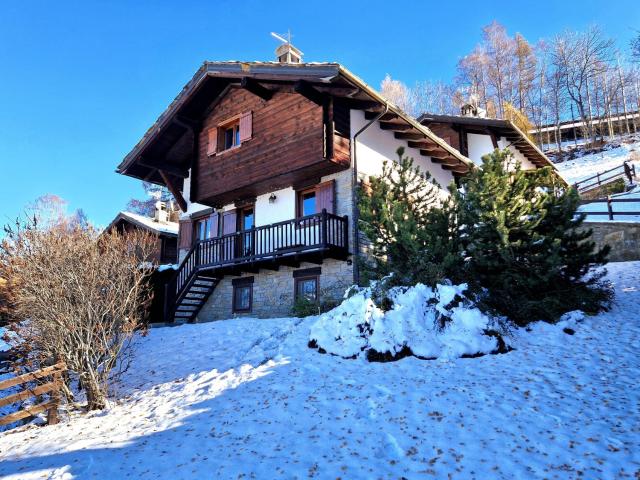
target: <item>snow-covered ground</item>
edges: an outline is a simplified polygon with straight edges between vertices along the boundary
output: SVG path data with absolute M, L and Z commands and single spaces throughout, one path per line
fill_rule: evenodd
M 621 165 L 625 160 L 629 160 L 633 152 L 640 152 L 640 139 L 636 135 L 631 143 L 610 144 L 606 150 L 601 152 L 585 155 L 575 159 L 562 162 L 556 164 L 557 169 L 565 180 L 570 184 L 583 180 L 599 173 Z M 637 172 L 640 176 L 640 154 L 635 162 Z
M 107 411 L 83 416 L 74 414 L 70 420 L 53 427 L 28 427 L 0 434 L 0 477 L 15 479 L 50 478 L 408 478 L 521 479 L 537 478 L 638 479 L 640 468 L 640 391 L 637 386 L 640 363 L 640 262 L 610 264 L 609 271 L 617 293 L 614 309 L 581 322 L 572 336 L 557 327 L 537 323 L 531 333 L 519 332 L 514 339 L 514 352 L 471 359 L 427 361 L 411 357 L 392 363 L 373 363 L 320 354 L 306 346 L 313 319 L 239 320 L 156 329 L 139 341 L 135 362 L 117 393 L 119 399 Z

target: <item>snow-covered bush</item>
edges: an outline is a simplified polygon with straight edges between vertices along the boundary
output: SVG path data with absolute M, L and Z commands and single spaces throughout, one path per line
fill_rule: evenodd
M 464 356 L 471 356 L 504 351 L 504 342 L 497 332 L 496 321 L 483 313 L 464 295 L 468 285 L 438 285 L 433 289 L 420 283 L 412 287 L 393 287 L 386 291 L 378 283 L 368 288 L 359 289 L 336 308 L 320 316 L 310 330 L 310 346 L 316 347 L 321 351 L 347 358 L 365 357 L 371 361 L 397 359 L 409 355 L 431 359 L 438 358 L 449 359 Z

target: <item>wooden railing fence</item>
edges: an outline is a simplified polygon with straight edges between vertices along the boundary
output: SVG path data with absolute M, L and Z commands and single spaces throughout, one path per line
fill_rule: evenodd
M 594 215 L 595 216 L 607 216 L 609 220 L 614 220 L 615 216 L 640 216 L 640 200 L 631 198 L 611 198 L 610 196 L 605 199 L 588 200 L 580 202 L 581 205 L 598 204 L 605 204 L 606 210 L 604 209 L 597 211 L 590 211 L 582 210 L 581 213 L 584 213 L 588 216 Z M 615 206 L 624 203 L 634 203 L 638 205 L 638 211 L 619 210 L 615 210 Z
M 626 177 L 629 183 L 633 182 L 636 176 L 636 172 L 635 165 L 625 160 L 622 164 L 608 170 L 604 171 L 575 183 L 574 186 L 580 194 L 605 185 L 620 178 Z
M 52 379 L 46 383 L 38 385 L 32 388 L 26 388 L 19 392 L 4 397 L 0 397 L 0 407 L 12 404 L 26 400 L 30 398 L 48 394 L 49 399 L 45 402 L 25 407 L 15 412 L 0 417 L 0 425 L 7 425 L 26 418 L 32 417 L 46 411 L 47 413 L 47 423 L 50 425 L 58 423 L 58 409 L 60 404 L 62 384 L 63 380 L 62 375 L 67 369 L 62 361 L 54 365 L 1 381 L 0 382 L 0 392 L 11 387 L 22 385 L 49 377 Z

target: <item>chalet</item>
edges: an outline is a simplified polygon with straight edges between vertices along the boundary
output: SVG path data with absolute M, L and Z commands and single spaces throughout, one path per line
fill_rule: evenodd
M 153 234 L 156 238 L 156 246 L 154 252 L 153 260 L 161 264 L 176 264 L 178 261 L 178 253 L 177 249 L 179 225 L 176 219 L 172 218 L 172 209 L 164 202 L 157 201 L 155 206 L 155 210 L 153 218 L 131 212 L 123 211 L 118 214 L 105 230 L 107 232 L 115 229 L 120 232 L 127 232 L 136 229 L 142 230 Z
M 233 315 L 272 317 L 289 315 L 296 296 L 339 299 L 347 286 L 359 281 L 357 258 L 365 248 L 357 228 L 356 185 L 364 177 L 381 172 L 384 159 L 395 160 L 399 145 L 439 182 L 444 196 L 448 185 L 476 167 L 470 153 L 454 140 L 452 133 L 448 140 L 397 108 L 339 63 L 301 63 L 297 50 L 295 56 L 278 53 L 279 62 L 205 62 L 161 116 L 117 168 L 118 173 L 168 186 L 180 207 L 179 252 L 180 266 L 167 288 L 166 321 L 202 321 L 228 318 Z M 513 143 L 510 129 L 495 127 L 496 139 Z M 526 167 L 540 167 L 547 162 L 532 160 Z M 451 132 L 460 131 L 457 124 L 451 126 Z

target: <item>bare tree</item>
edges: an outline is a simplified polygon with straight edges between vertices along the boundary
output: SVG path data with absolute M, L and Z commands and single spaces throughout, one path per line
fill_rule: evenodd
M 525 38 L 521 34 L 517 33 L 515 37 L 515 47 L 517 82 L 518 107 L 521 112 L 527 112 L 529 94 L 533 87 L 536 77 L 537 59 L 534 50 Z
M 604 37 L 599 28 L 594 26 L 582 33 L 568 32 L 554 39 L 552 52 L 554 64 L 562 76 L 566 92 L 574 103 L 582 120 L 586 127 L 586 133 L 595 143 L 595 133 L 592 123 L 590 81 L 602 73 L 602 66 L 610 62 L 613 52 L 613 41 Z
M 495 21 L 483 28 L 483 39 L 487 60 L 487 65 L 488 81 L 495 94 L 498 114 L 499 118 L 504 118 L 504 107 L 505 101 L 513 104 L 515 83 L 514 78 L 515 73 L 516 45 L 514 39 L 509 37 L 504 26 Z
M 88 409 L 104 408 L 110 379 L 126 363 L 132 334 L 142 323 L 151 295 L 148 279 L 153 266 L 144 260 L 150 257 L 154 243 L 150 234 L 135 232 L 123 236 L 115 232 L 100 235 L 94 228 L 79 225 L 67 219 L 41 227 L 36 220 L 30 219 L 5 227 L 5 237 L 0 245 L 0 275 L 7 283 L 3 291 L 11 305 L 10 315 L 16 322 L 12 324 L 20 341 L 19 349 L 23 356 L 39 364 L 53 360 L 64 360 L 69 370 L 77 374 L 88 400 Z
M 461 105 L 456 102 L 455 93 L 452 86 L 439 81 L 423 81 L 416 83 L 414 87 L 409 90 L 410 100 L 412 106 L 413 114 L 417 116 L 423 113 L 446 114 L 457 114 Z
M 410 89 L 401 81 L 392 79 L 388 73 L 381 83 L 381 92 L 382 96 L 405 112 L 413 115 L 413 108 L 411 102 L 411 96 Z

